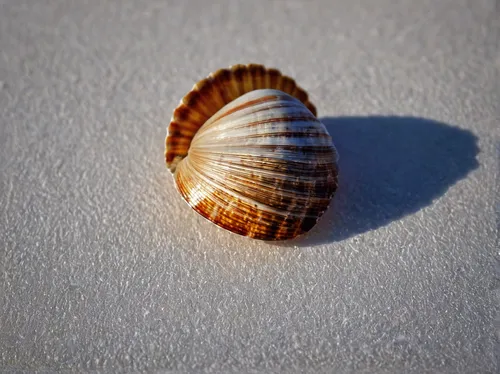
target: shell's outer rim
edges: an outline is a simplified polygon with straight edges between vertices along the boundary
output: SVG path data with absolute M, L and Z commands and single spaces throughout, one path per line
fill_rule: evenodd
M 169 150 L 168 141 L 170 134 L 170 130 L 172 123 L 176 120 L 175 115 L 180 109 L 189 108 L 189 105 L 185 103 L 186 99 L 191 95 L 200 91 L 200 87 L 204 87 L 208 84 L 213 84 L 214 78 L 226 74 L 230 74 L 237 69 L 246 69 L 246 71 L 250 71 L 250 69 L 259 69 L 267 74 L 276 74 L 279 78 L 281 83 L 286 80 L 287 83 L 291 85 L 291 90 L 299 93 L 302 98 L 295 97 L 301 101 L 311 112 L 317 118 L 317 111 L 315 106 L 310 102 L 308 93 L 296 83 L 295 79 L 283 74 L 280 70 L 273 68 L 266 68 L 265 66 L 258 64 L 251 63 L 246 65 L 238 64 L 232 65 L 228 68 L 223 68 L 211 73 L 207 76 L 193 85 L 192 89 L 181 99 L 178 105 L 174 110 L 167 129 L 165 141 L 165 150 L 164 155 L 167 166 L 173 175 L 175 174 L 176 166 L 186 155 L 183 156 L 177 155 L 169 162 L 168 157 Z M 239 93 L 241 94 L 232 100 L 245 94 L 250 91 Z M 261 87 L 261 88 L 277 89 L 271 86 L 269 87 Z M 217 109 L 209 117 L 209 118 L 218 111 Z

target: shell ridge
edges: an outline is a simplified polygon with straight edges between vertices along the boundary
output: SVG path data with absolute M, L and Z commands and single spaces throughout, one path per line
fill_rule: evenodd
M 275 113 L 267 114 L 263 114 L 262 112 L 280 108 L 282 111 L 287 107 L 289 112 L 293 107 L 298 112 L 303 112 L 303 107 L 297 106 L 298 102 L 295 98 L 288 97 L 292 99 L 284 103 L 279 100 L 285 97 L 284 95 L 275 95 L 270 96 L 274 99 L 273 101 L 257 102 L 253 106 L 243 107 L 239 106 L 240 110 L 228 113 L 226 107 L 222 109 L 209 119 L 195 136 L 196 137 L 200 137 L 207 133 L 217 130 L 223 131 L 229 127 L 239 127 L 235 124 L 238 123 L 244 125 L 248 118 L 258 116 L 264 118 L 267 116 L 275 116 Z M 239 102 L 236 99 L 233 103 L 228 104 L 228 107 Z M 315 118 L 310 114 L 308 113 L 310 117 Z
M 274 175 L 274 180 L 266 183 L 249 178 L 245 178 L 245 173 L 228 175 L 228 167 L 224 170 L 218 170 L 216 166 L 212 165 L 209 169 L 214 172 L 210 176 L 205 174 L 206 167 L 202 168 L 194 167 L 199 174 L 204 175 L 204 179 L 209 180 L 215 190 L 224 186 L 226 191 L 229 195 L 236 195 L 249 204 L 257 202 L 260 208 L 267 206 L 266 210 L 270 211 L 269 207 L 275 210 L 297 214 L 306 207 L 323 206 L 328 203 L 330 197 L 328 193 L 322 192 L 315 190 L 318 180 L 317 178 L 300 178 L 303 190 L 302 194 L 298 194 L 293 181 L 288 180 L 287 175 L 282 173 L 282 179 Z M 304 215 L 304 217 L 311 217 L 317 214 L 317 209 L 315 209 Z M 323 181 L 320 185 L 327 185 L 328 174 L 324 176 Z M 289 205 L 285 203 L 283 205 L 282 201 L 294 201 L 296 204 Z M 276 190 L 280 192 L 279 200 L 276 194 Z M 281 185 L 281 188 L 276 188 L 276 185 Z
M 227 183 L 224 183 L 224 180 L 216 177 L 210 177 L 204 172 L 202 167 L 198 167 L 195 163 L 189 163 L 192 168 L 192 170 L 208 184 L 212 187 L 214 191 L 218 190 L 222 191 L 228 195 L 236 195 L 235 197 L 244 202 L 251 205 L 258 202 L 256 202 L 245 194 L 244 191 L 238 188 L 232 189 L 227 187 Z M 271 206 L 262 203 L 258 203 L 258 205 L 265 207 L 265 210 L 276 214 L 281 214 L 284 212 L 282 210 L 276 209 Z

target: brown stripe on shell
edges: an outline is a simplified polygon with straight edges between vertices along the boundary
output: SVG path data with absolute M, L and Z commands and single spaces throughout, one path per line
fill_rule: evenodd
M 215 117 L 215 116 L 211 118 L 212 123 L 213 122 L 219 120 L 229 115 L 247 108 L 253 106 L 257 104 L 268 102 L 278 101 L 278 98 L 274 95 L 267 95 L 269 96 L 262 97 L 254 100 L 250 100 L 227 111 L 225 111 L 219 115 Z M 270 107 L 265 107 L 264 110 L 268 109 Z M 291 98 L 288 100 L 291 101 Z
M 255 205 L 250 204 L 238 199 L 233 199 L 232 195 L 220 191 L 216 191 L 206 196 L 193 205 L 193 209 L 201 215 L 214 223 L 220 227 L 237 234 L 261 240 L 283 240 L 292 238 L 305 232 L 303 229 L 303 222 L 299 217 L 288 215 L 286 211 L 279 213 L 275 213 L 260 209 Z M 189 196 L 185 194 L 189 189 L 185 187 L 184 183 L 181 179 L 177 178 L 177 185 L 179 190 L 189 203 Z M 210 213 L 214 211 L 218 211 L 215 216 Z
M 184 149 L 172 147 L 175 142 L 170 135 L 176 127 L 189 128 L 193 134 L 214 114 L 225 105 L 240 96 L 252 90 L 266 88 L 279 89 L 298 99 L 316 116 L 316 108 L 309 100 L 306 92 L 296 84 L 292 78 L 282 75 L 279 70 L 266 68 L 261 65 L 255 64 L 243 65 L 239 64 L 226 69 L 221 69 L 211 74 L 194 85 L 193 89 L 183 98 L 174 113 L 168 132 L 171 139 L 166 139 L 165 159 L 168 167 L 173 173 L 179 160 L 185 157 L 187 153 Z M 174 166 L 173 160 L 177 160 Z
M 327 176 L 324 178 L 305 177 L 301 178 L 298 173 L 293 180 L 291 172 L 288 177 L 264 178 L 260 174 L 252 173 L 245 174 L 233 173 L 225 173 L 212 167 L 211 171 L 213 181 L 225 186 L 227 190 L 231 190 L 236 194 L 243 193 L 245 197 L 257 203 L 269 206 L 274 209 L 281 210 L 300 215 L 304 210 L 305 206 L 317 207 L 317 211 L 308 213 L 316 216 L 321 210 L 324 205 L 328 205 L 332 192 L 332 187 L 327 181 Z M 203 174 L 207 177 L 205 169 L 212 166 L 198 162 L 198 167 L 193 168 L 197 173 Z M 244 191 L 232 188 L 238 185 L 245 186 Z
M 220 94 L 225 104 L 233 100 L 238 96 L 236 92 L 233 88 L 230 82 L 232 78 L 230 71 L 226 69 L 222 69 L 212 74 L 212 82 L 214 86 L 219 88 Z
M 190 195 L 195 186 L 202 186 L 201 180 L 188 179 L 189 173 L 181 172 L 182 165 L 176 175 L 177 187 L 187 202 L 201 215 L 221 227 L 234 233 L 262 240 L 282 240 L 289 239 L 307 232 L 317 220 L 326 206 L 328 199 L 323 200 L 319 203 L 313 203 L 313 200 L 309 200 L 308 212 L 305 216 L 294 214 L 285 206 L 282 210 L 267 211 L 266 209 L 259 209 L 256 204 L 250 204 L 234 197 L 236 195 L 220 190 L 206 191 L 198 191 L 204 196 L 200 199 Z M 260 206 L 266 205 L 259 202 Z M 276 206 L 268 201 L 270 205 Z M 213 212 L 218 213 L 213 216 Z
M 253 89 L 258 89 L 269 88 L 264 85 L 265 68 L 261 65 L 253 64 L 249 64 L 248 66 L 249 74 L 252 80 Z
M 226 104 L 223 99 L 218 89 L 219 88 L 214 85 L 214 81 L 211 76 L 209 76 L 195 85 L 195 88 L 198 88 L 200 95 L 200 101 L 204 110 L 208 117 L 210 117 L 222 107 Z M 185 107 L 190 111 L 196 111 L 198 107 Z

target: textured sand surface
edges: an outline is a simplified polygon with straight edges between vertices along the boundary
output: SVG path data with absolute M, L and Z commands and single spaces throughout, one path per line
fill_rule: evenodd
M 4 1 L 0 1 L 0 354 L 0 372 L 34 371 L 271 373 L 493 373 L 498 371 L 500 278 L 498 257 L 500 126 L 500 6 L 494 0 L 354 1 L 192 1 Z M 308 90 L 340 153 L 341 183 L 332 207 L 308 236 L 295 242 L 274 244 L 252 241 L 221 230 L 192 211 L 179 197 L 164 161 L 164 137 L 172 111 L 194 82 L 221 67 L 253 61 L 281 69 Z

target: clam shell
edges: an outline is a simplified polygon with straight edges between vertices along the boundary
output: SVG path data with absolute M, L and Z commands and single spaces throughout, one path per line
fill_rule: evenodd
M 281 240 L 290 239 L 309 231 L 327 208 L 337 187 L 337 154 L 331 138 L 323 124 L 315 116 L 315 107 L 307 100 L 307 94 L 291 95 L 277 89 L 252 89 L 227 103 L 228 99 L 220 100 L 224 95 L 217 94 L 213 104 L 214 89 L 208 89 L 209 97 L 198 95 L 195 103 L 183 100 L 176 111 L 167 136 L 167 164 L 173 173 L 177 188 L 184 199 L 194 210 L 217 225 L 234 233 L 262 240 Z M 247 83 L 226 82 L 226 90 L 231 91 L 235 86 L 246 87 Z M 189 114 L 185 118 L 179 115 L 179 108 L 187 108 L 180 111 Z M 293 93 L 304 92 L 294 84 Z M 200 107 L 204 109 L 203 124 Z

